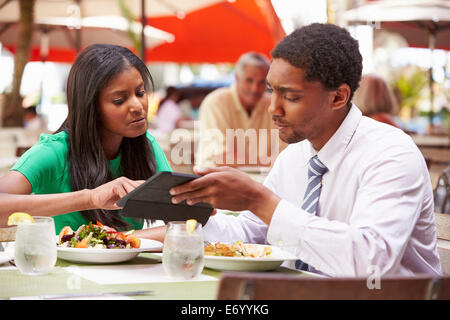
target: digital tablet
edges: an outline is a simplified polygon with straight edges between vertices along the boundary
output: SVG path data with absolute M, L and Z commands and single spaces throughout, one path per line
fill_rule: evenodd
M 172 196 L 168 192 L 173 187 L 188 182 L 201 176 L 197 175 L 163 171 L 157 173 L 134 190 L 117 201 L 117 205 L 123 208 L 121 212 L 121 216 L 128 217 L 161 220 L 166 222 L 173 221 L 184 221 L 190 219 L 195 219 L 203 225 L 207 222 L 213 210 L 212 206 L 206 203 L 198 203 L 194 205 L 187 205 L 185 201 L 175 205 L 171 201 Z

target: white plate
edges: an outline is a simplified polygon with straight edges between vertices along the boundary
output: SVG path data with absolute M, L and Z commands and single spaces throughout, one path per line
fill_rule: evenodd
M 163 245 L 160 241 L 145 239 L 141 239 L 141 244 L 140 248 L 124 249 L 108 249 L 86 248 L 71 248 L 57 247 L 57 252 L 58 258 L 78 263 L 99 264 L 119 263 L 120 262 L 128 261 L 136 257 L 140 252 L 154 250 L 158 250 L 162 249 Z
M 285 260 L 295 260 L 299 259 L 290 253 L 282 250 L 279 247 L 271 246 L 272 252 L 269 256 L 261 258 L 243 257 L 235 257 L 217 256 L 205 255 L 204 257 L 205 267 L 212 269 L 223 271 L 266 271 L 273 270 L 280 266 Z

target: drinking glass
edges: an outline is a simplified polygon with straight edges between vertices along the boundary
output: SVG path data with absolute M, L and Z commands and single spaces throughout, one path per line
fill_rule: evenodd
M 204 265 L 204 249 L 202 227 L 202 225 L 198 222 L 193 233 L 188 233 L 186 229 L 186 223 L 181 221 L 168 222 L 164 243 L 162 259 L 163 266 L 167 274 L 172 277 L 178 279 L 191 279 L 197 276 L 202 272 Z
M 55 264 L 57 258 L 55 229 L 53 217 L 38 217 L 34 217 L 34 223 L 22 223 L 18 224 L 15 239 L 15 254 L 14 256 L 15 264 L 22 274 L 31 275 L 42 275 L 51 271 Z

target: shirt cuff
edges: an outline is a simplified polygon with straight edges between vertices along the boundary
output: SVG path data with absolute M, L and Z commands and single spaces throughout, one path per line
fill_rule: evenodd
M 299 245 L 302 240 L 301 236 L 304 231 L 306 226 L 310 220 L 312 215 L 302 210 L 298 207 L 283 199 L 278 204 L 273 215 L 268 229 L 267 238 L 268 242 L 272 245 L 287 249 L 292 252 L 298 251 Z

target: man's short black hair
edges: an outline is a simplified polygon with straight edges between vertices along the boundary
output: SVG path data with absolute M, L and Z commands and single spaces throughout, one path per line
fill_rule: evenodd
M 352 37 L 347 30 L 332 24 L 327 24 L 313 23 L 313 24 L 300 28 L 296 30 L 286 37 L 275 47 L 271 53 L 273 58 L 280 58 L 285 60 L 295 67 L 305 70 L 305 81 L 319 81 L 328 90 L 334 90 L 344 83 L 348 84 L 352 90 L 349 99 L 349 104 L 355 91 L 358 87 L 362 71 L 362 57 L 360 53 L 357 40 Z

